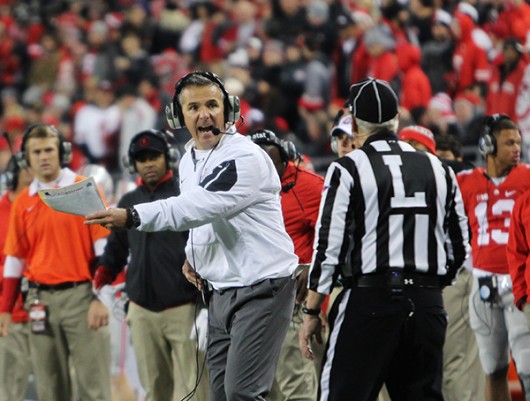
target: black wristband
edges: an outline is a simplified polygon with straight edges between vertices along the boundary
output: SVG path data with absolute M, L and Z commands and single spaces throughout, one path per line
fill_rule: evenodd
M 303 313 L 309 315 L 314 316 L 318 316 L 320 313 L 320 308 L 309 308 L 304 304 L 301 309 Z
M 127 217 L 126 221 L 125 226 L 127 229 L 136 228 L 141 224 L 141 221 L 138 213 L 134 207 L 130 207 L 126 209 Z

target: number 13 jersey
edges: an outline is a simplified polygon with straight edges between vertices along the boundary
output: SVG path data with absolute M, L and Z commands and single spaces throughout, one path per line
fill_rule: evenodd
M 472 170 L 461 171 L 457 176 L 471 230 L 472 258 L 473 266 L 492 273 L 509 274 L 505 249 L 508 239 L 511 214 L 515 201 L 525 190 L 530 188 L 530 165 L 520 164 L 511 170 L 509 174 L 498 185 L 492 179 L 486 175 L 484 168 L 480 167 Z

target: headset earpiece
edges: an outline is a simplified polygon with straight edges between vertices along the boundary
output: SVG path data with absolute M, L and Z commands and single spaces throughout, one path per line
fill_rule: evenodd
M 180 121 L 179 116 L 175 115 L 174 104 L 173 102 L 168 103 L 165 108 L 165 113 L 166 119 L 170 128 L 174 129 L 183 128 L 183 124 Z
M 300 153 L 297 151 L 296 147 L 293 142 L 284 140 L 281 140 L 281 144 L 284 149 L 288 161 L 290 161 L 294 162 L 300 159 L 301 157 Z
M 338 154 L 339 152 L 338 148 L 338 144 L 340 140 L 339 137 L 335 136 L 332 136 L 330 146 L 333 153 Z
M 176 142 L 173 134 L 167 131 L 163 132 L 155 129 L 149 129 L 151 130 L 142 131 L 136 134 L 131 140 L 129 147 L 128 155 L 122 157 L 122 161 L 123 167 L 132 175 L 137 172 L 135 161 L 132 155 L 132 148 L 141 137 L 146 135 L 154 137 L 163 141 L 165 148 L 164 153 L 166 160 L 168 170 L 175 170 L 178 166 L 181 156 L 180 152 L 176 146 Z
M 133 175 L 136 173 L 136 169 L 134 161 L 128 155 L 124 155 L 122 158 L 122 164 L 124 168 L 129 174 Z
M 205 71 L 194 71 L 181 78 L 175 85 L 175 90 L 172 102 L 167 105 L 165 109 L 166 118 L 169 126 L 173 129 L 185 128 L 184 118 L 181 106 L 179 102 L 179 95 L 185 86 L 186 82 L 194 76 L 201 76 L 209 80 L 219 87 L 223 94 L 224 102 L 224 111 L 225 123 L 235 124 L 240 118 L 240 100 L 237 96 L 229 95 L 225 88 L 223 83 L 217 75 L 213 73 Z
M 72 144 L 69 142 L 62 140 L 61 141 L 61 150 L 62 148 L 61 165 L 64 167 L 70 164 L 72 160 Z
M 16 153 L 15 156 L 16 162 L 18 166 L 20 169 L 24 169 L 29 167 L 29 164 L 24 153 L 26 152 L 22 150 L 22 149 Z
M 510 116 L 503 114 L 494 114 L 485 118 L 483 125 L 483 133 L 479 139 L 478 146 L 479 153 L 484 157 L 490 155 L 495 156 L 497 152 L 497 142 L 494 133 L 494 127 L 499 121 L 506 120 L 511 120 Z
M 283 162 L 293 161 L 293 162 L 297 160 L 301 157 L 295 146 L 293 142 L 279 139 L 274 132 L 266 129 L 260 129 L 250 134 L 250 139 L 255 143 L 259 145 L 272 145 L 276 146 L 279 150 L 280 156 Z
M 3 174 L 5 186 L 10 190 L 13 191 L 15 190 L 18 184 L 18 176 L 20 169 L 17 162 L 15 155 L 10 158 Z
M 484 134 L 479 138 L 478 147 L 479 153 L 484 157 L 491 155 L 495 156 L 497 148 L 496 144 L 496 140 L 495 137 L 490 134 Z
M 228 95 L 228 103 L 230 107 L 226 117 L 225 122 L 228 123 L 235 124 L 240 118 L 240 101 L 239 97 L 232 95 Z

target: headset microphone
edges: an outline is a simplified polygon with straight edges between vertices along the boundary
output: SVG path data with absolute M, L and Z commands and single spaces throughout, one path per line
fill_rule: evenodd
M 211 130 L 213 134 L 213 135 L 218 136 L 216 135 L 224 134 L 229 135 L 233 135 L 237 133 L 236 131 L 232 132 L 226 131 L 221 131 L 219 128 L 215 127 Z
M 288 183 L 282 187 L 282 192 L 286 193 L 288 192 L 295 186 L 296 182 L 294 181 Z

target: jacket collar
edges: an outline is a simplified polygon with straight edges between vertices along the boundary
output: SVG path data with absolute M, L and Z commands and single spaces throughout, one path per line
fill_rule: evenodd
M 75 172 L 74 172 L 68 168 L 62 168 L 61 172 L 57 180 L 49 183 L 42 183 L 35 179 L 30 183 L 29 190 L 29 196 L 34 196 L 40 189 L 49 188 L 56 188 L 74 184 L 77 176 Z

